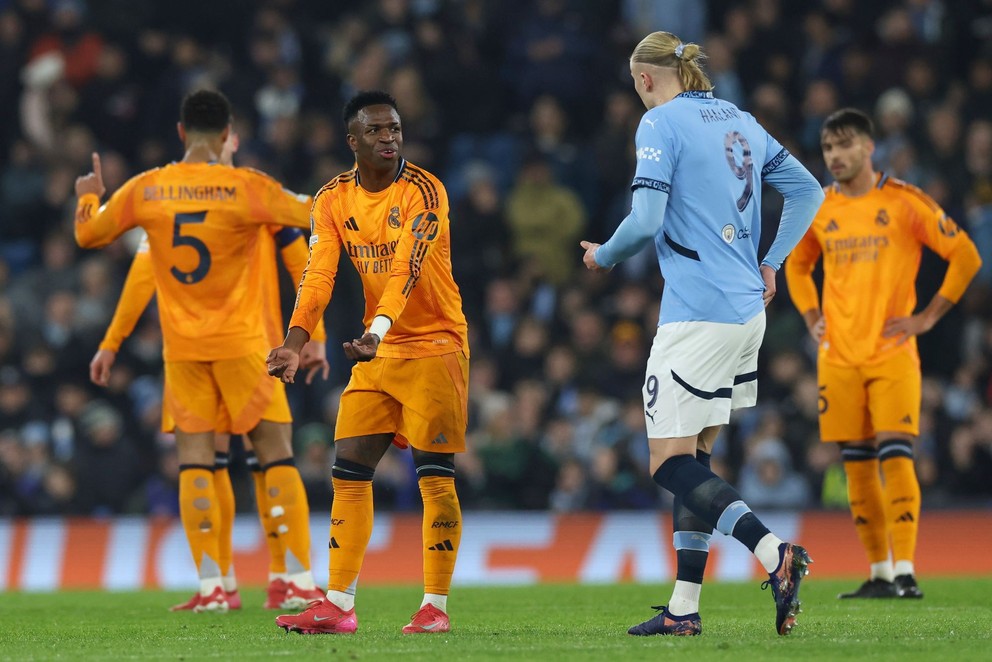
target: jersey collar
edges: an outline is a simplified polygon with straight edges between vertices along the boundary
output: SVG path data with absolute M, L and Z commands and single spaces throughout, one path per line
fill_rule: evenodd
M 708 99 L 712 99 L 713 95 L 711 91 L 693 90 L 689 90 L 679 94 L 674 98 L 679 98 Z

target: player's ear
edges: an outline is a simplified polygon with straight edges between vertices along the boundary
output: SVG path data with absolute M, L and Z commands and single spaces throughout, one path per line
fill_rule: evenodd
M 229 124 L 222 130 L 220 138 L 222 143 L 226 143 L 231 131 L 231 125 Z
M 181 122 L 177 122 L 176 126 L 177 128 L 177 132 L 181 142 L 184 144 L 186 143 L 186 132 L 184 127 Z

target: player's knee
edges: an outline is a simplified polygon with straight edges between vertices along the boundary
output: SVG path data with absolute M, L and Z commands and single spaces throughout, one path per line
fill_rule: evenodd
M 436 453 L 421 451 L 413 449 L 413 458 L 417 474 L 418 480 L 429 476 L 453 478 L 455 474 L 454 453 Z

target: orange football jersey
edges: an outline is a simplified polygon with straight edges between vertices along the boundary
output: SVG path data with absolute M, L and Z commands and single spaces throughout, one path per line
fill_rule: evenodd
M 822 309 L 825 323 L 825 333 L 821 347 L 821 357 L 833 363 L 855 365 L 879 361 L 894 352 L 902 350 L 916 352 L 915 336 L 900 346 L 898 337 L 886 338 L 882 335 L 886 319 L 912 315 L 916 306 L 916 280 L 924 244 L 950 263 L 939 294 L 953 302 L 960 299 L 981 262 L 975 247 L 964 231 L 952 221 L 932 199 L 916 187 L 881 173 L 872 189 L 863 196 L 849 197 L 840 193 L 836 184 L 826 189 L 826 197 L 808 231 L 787 260 L 785 270 L 791 298 L 800 313 L 819 308 L 818 294 L 811 274 L 818 259 L 823 256 L 824 286 Z
M 322 188 L 315 197 L 312 210 L 311 251 L 310 260 L 298 293 L 296 307 L 289 326 L 298 326 L 311 333 L 331 298 L 340 256 L 344 252 L 360 274 L 366 302 L 364 320 L 366 329 L 376 315 L 388 316 L 394 323 L 378 348 L 379 357 L 410 358 L 439 355 L 459 351 L 468 353 L 467 328 L 459 291 L 451 275 L 451 254 L 447 195 L 441 181 L 426 171 L 403 160 L 395 181 L 383 191 L 374 193 L 365 190 L 360 184 L 357 168 L 341 174 Z
M 232 358 L 268 350 L 261 269 L 255 268 L 261 235 L 258 226 L 266 223 L 308 228 L 308 197 L 289 192 L 273 179 L 257 171 L 211 163 L 176 163 L 140 174 L 128 181 L 101 208 L 96 195 L 83 195 L 77 203 L 75 234 L 80 247 L 92 248 L 106 245 L 129 229 L 140 225 L 147 233 L 162 326 L 166 361 L 209 361 Z
M 260 230 L 259 249 L 256 254 L 257 268 L 263 271 L 262 285 L 264 290 L 261 299 L 266 303 L 265 330 L 268 343 L 274 346 L 281 344 L 284 331 L 278 275 L 274 260 L 269 259 L 278 244 L 283 262 L 296 283 L 301 281 L 308 257 L 305 238 L 298 229 L 275 226 L 265 226 Z M 130 335 L 155 292 L 154 272 L 148 246 L 147 235 L 140 242 L 128 273 L 112 320 L 99 347 L 117 353 L 123 341 Z M 322 342 L 327 339 L 322 319 L 315 330 L 313 340 Z

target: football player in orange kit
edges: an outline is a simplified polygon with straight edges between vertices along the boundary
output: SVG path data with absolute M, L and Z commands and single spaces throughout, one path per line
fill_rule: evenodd
M 309 569 L 309 513 L 302 482 L 292 459 L 290 413 L 285 393 L 265 377 L 265 307 L 258 304 L 263 292 L 263 270 L 253 269 L 260 242 L 259 226 L 273 224 L 307 228 L 306 200 L 284 189 L 274 180 L 258 172 L 218 163 L 230 130 L 231 112 L 227 99 L 217 91 L 199 90 L 183 99 L 178 133 L 186 149 L 183 161 L 145 172 L 129 180 L 101 207 L 99 202 L 104 190 L 98 155 L 93 156 L 94 171 L 77 179 L 76 239 L 81 247 L 96 248 L 107 244 L 137 225 L 147 233 L 163 333 L 166 388 L 163 407 L 173 415 L 180 468 L 180 513 L 200 579 L 200 597 L 194 611 L 226 611 L 230 608 L 223 586 L 218 534 L 222 519 L 214 472 L 214 432 L 225 411 L 233 434 L 249 433 L 264 471 L 270 508 L 288 552 L 287 598 L 320 596 Z
M 113 318 L 99 347 L 90 364 L 90 379 L 95 385 L 107 386 L 116 355 L 155 293 L 154 275 L 146 237 L 142 237 L 126 279 Z M 260 229 L 256 268 L 265 271 L 263 300 L 267 306 L 266 329 L 270 341 L 279 342 L 283 329 L 277 271 L 273 258 L 277 244 L 285 266 L 296 283 L 301 280 L 308 256 L 305 237 L 300 229 L 290 227 L 265 226 Z M 228 470 L 230 440 L 228 415 L 224 410 L 218 422 L 215 438 L 215 456 L 214 475 L 220 509 L 219 554 L 223 585 L 231 610 L 241 607 L 232 560 L 232 536 L 235 511 L 233 491 Z M 252 449 L 248 437 L 244 436 L 248 464 L 254 481 L 257 510 L 270 555 L 268 588 L 264 607 L 270 609 L 304 608 L 308 602 L 299 596 L 287 601 L 286 549 L 274 525 L 263 472 Z M 326 380 L 329 367 L 326 358 L 326 334 L 321 321 L 310 343 L 305 346 L 303 363 L 308 369 L 307 384 L 321 370 Z M 219 161 L 231 166 L 239 145 L 238 135 L 232 131 L 226 140 Z M 175 606 L 171 610 L 193 610 L 199 605 L 199 590 L 189 601 Z M 172 432 L 175 426 L 171 414 L 163 407 L 162 431 Z M 305 205 L 313 202 L 307 195 Z
M 826 189 L 826 197 L 809 230 L 786 262 L 786 275 L 792 300 L 819 346 L 820 440 L 840 443 L 852 516 L 870 562 L 870 578 L 856 590 L 838 596 L 844 598 L 923 597 L 915 577 L 914 559 L 920 512 L 920 486 L 914 469 L 912 442 L 918 434 L 921 400 L 921 371 L 915 336 L 929 331 L 961 297 L 982 263 L 977 250 L 963 230 L 947 217 L 939 205 L 918 188 L 873 170 L 871 158 L 874 149 L 872 121 L 866 114 L 853 109 L 841 109 L 826 119 L 821 132 L 822 153 L 836 183 Z M 941 288 L 923 310 L 914 314 L 916 303 L 915 283 L 924 244 L 949 262 Z M 822 254 L 824 275 L 822 312 L 812 272 Z
M 403 633 L 437 633 L 450 631 L 446 602 L 461 536 L 461 511 L 454 485 L 454 454 L 465 450 L 469 350 L 460 294 L 451 274 L 448 202 L 444 187 L 436 177 L 402 158 L 402 127 L 394 98 L 381 91 L 359 93 L 345 105 L 343 116 L 357 167 L 334 178 L 316 194 L 312 211 L 311 254 L 285 342 L 268 356 L 269 373 L 291 383 L 299 367 L 299 354 L 330 300 L 340 255 L 345 252 L 361 276 L 365 295 L 365 332 L 360 339 L 344 343 L 345 354 L 357 362 L 341 399 L 335 434 L 336 457 L 332 471 L 334 494 L 331 515 L 328 594 L 299 615 L 278 616 L 275 623 L 284 629 L 307 633 L 353 633 L 357 628 L 353 595 L 373 524 L 372 478 L 377 464 L 390 445 L 411 446 L 425 511 L 422 524 L 425 597 Z

